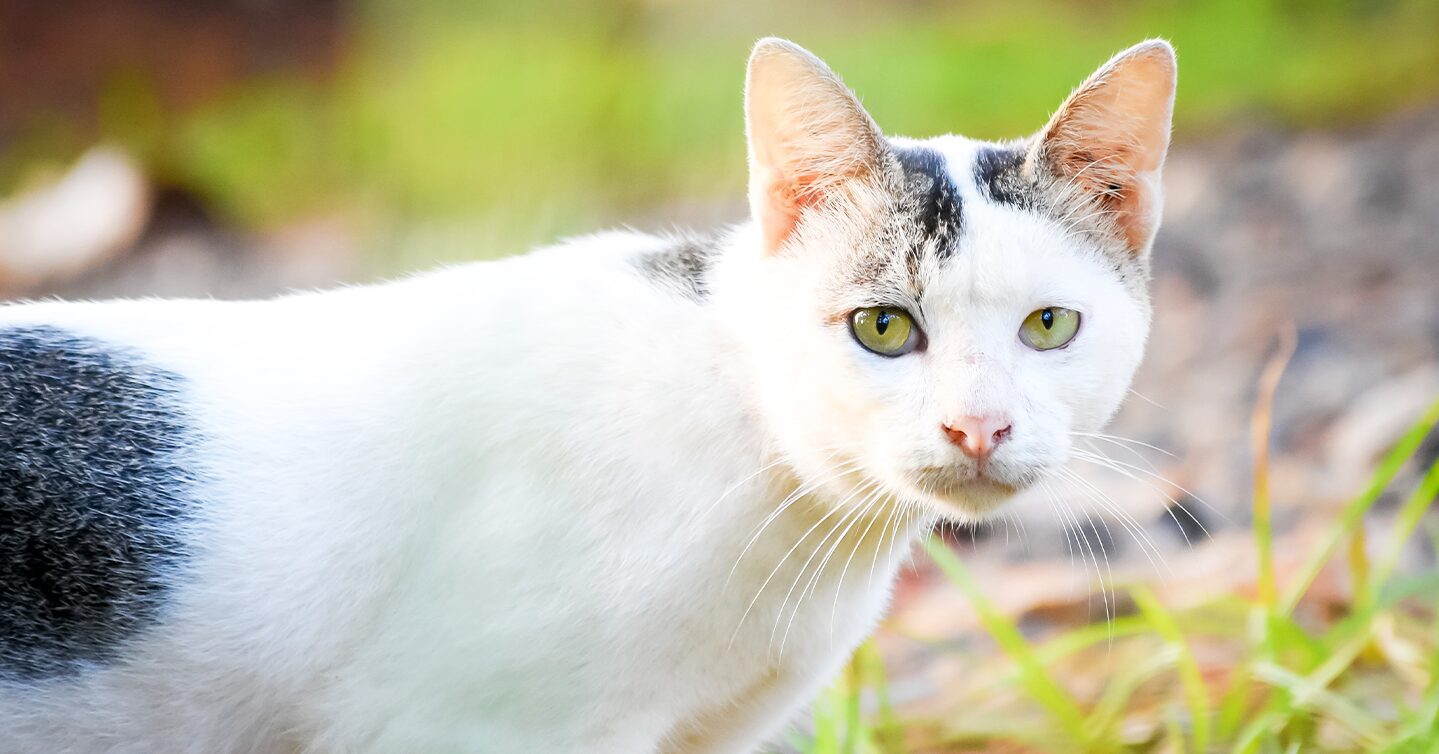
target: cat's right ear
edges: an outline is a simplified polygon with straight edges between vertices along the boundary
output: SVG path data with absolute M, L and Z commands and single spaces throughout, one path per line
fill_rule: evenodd
M 1119 53 L 1080 86 L 1053 117 L 1034 146 L 1034 158 L 1071 186 L 1078 187 L 1098 203 L 1100 213 L 1108 217 L 1133 254 L 1147 254 L 1157 228 L 1162 200 L 1160 175 L 1169 143 L 1176 79 L 1176 60 L 1173 48 L 1163 40 L 1149 40 Z
M 756 45 L 749 61 L 745 95 L 750 174 L 749 197 L 752 214 L 761 229 L 766 254 L 780 250 L 806 211 L 818 208 L 851 181 L 869 178 L 883 163 L 884 140 L 881 132 L 853 94 L 823 62 L 803 48 L 780 38 L 765 38 Z

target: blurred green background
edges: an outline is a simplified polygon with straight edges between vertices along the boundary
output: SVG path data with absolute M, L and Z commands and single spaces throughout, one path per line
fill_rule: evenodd
M 70 80 L 47 81 L 0 55 L 0 75 L 10 79 L 0 101 L 0 195 L 56 170 L 94 141 L 118 142 L 138 157 L 158 182 L 190 192 L 227 224 L 265 230 L 314 213 L 344 218 L 382 270 L 425 261 L 400 257 L 397 230 L 421 223 L 461 223 L 470 231 L 462 244 L 430 243 L 424 259 L 490 256 L 645 213 L 657 204 L 734 202 L 743 186 L 741 90 L 745 55 L 756 37 L 772 34 L 790 37 L 818 52 L 858 90 L 880 124 L 892 133 L 1011 137 L 1034 130 L 1067 92 L 1108 55 L 1145 37 L 1164 36 L 1179 48 L 1182 76 L 1176 119 L 1181 138 L 1213 132 L 1243 120 L 1287 125 L 1350 124 L 1439 94 L 1439 4 L 1431 0 L 1156 0 L 1003 0 L 805 3 L 632 0 L 609 2 L 398 0 L 223 2 L 124 1 L 54 3 L 51 12 L 0 11 L 10 48 L 33 51 L 29 69 L 45 69 L 44 54 L 83 58 Z M 126 11 L 153 18 L 127 46 L 102 28 Z M 73 30 L 98 12 L 101 42 Z M 24 27 L 48 22 L 49 49 Z M 196 27 L 219 28 L 214 40 L 193 39 Z M 248 62 L 226 66 L 225 55 Z
M 1112 425 L 1110 473 L 1073 463 L 1082 483 L 1047 500 L 1017 499 L 994 524 L 941 534 L 964 558 L 951 562 L 935 547 L 901 578 L 891 617 L 794 739 L 797 751 L 836 752 L 1434 752 L 1439 733 L 1439 519 L 1426 511 L 1439 481 L 1439 137 L 1439 0 L 1032 0 L 780 2 L 351 0 L 0 0 L 0 297 L 260 296 L 513 253 L 562 237 L 613 226 L 706 228 L 744 218 L 743 72 L 749 48 L 762 35 L 788 36 L 830 62 L 889 133 L 1006 138 L 1035 131 L 1074 86 L 1115 52 L 1150 36 L 1171 39 L 1181 60 L 1174 144 L 1165 170 L 1166 216 L 1154 250 L 1155 329 L 1131 399 Z M 1273 398 L 1271 455 L 1256 465 L 1249 438 L 1258 379 L 1280 332 L 1292 337 L 1293 357 Z M 1265 580 L 1301 589 L 1284 610 L 1262 598 Z M 1408 591 L 1385 599 L 1390 566 Z M 1140 539 L 1165 556 L 1157 568 Z

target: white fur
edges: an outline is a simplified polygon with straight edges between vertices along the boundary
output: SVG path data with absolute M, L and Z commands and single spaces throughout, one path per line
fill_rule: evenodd
M 779 724 L 830 675 L 880 614 L 898 551 L 881 555 L 875 578 L 850 577 L 830 635 L 831 588 L 820 587 L 779 655 L 779 597 L 797 575 L 794 557 L 741 627 L 738 620 L 762 577 L 809 525 L 803 504 L 768 527 L 725 586 L 743 545 L 787 489 L 781 475 L 755 474 L 773 453 L 746 411 L 742 382 L 732 374 L 733 351 L 711 313 L 640 278 L 627 258 L 655 240 L 613 233 L 517 259 L 454 269 L 384 286 L 296 296 L 265 303 L 174 301 L 33 305 L 0 309 L 2 324 L 47 323 L 134 348 L 187 378 L 206 470 L 201 560 L 177 612 L 123 668 L 95 672 L 75 685 L 0 691 L 0 726 L 14 751 L 341 751 L 630 752 L 664 750 L 664 741 L 713 715 L 718 739 L 686 751 L 739 751 Z M 773 671 L 775 691 L 747 698 Z
M 256 302 L 156 301 L 33 304 L 0 308 L 0 327 L 42 322 L 133 349 L 186 378 L 187 404 L 203 442 L 195 451 L 204 479 L 194 540 L 200 553 L 171 613 L 122 663 L 61 684 L 0 687 L 0 750 L 23 752 L 745 752 L 779 729 L 832 675 L 882 614 L 898 564 L 935 514 L 980 515 L 997 501 L 956 488 L 927 495 L 922 469 L 962 462 L 937 427 L 953 415 L 1002 409 L 1014 417 L 1014 439 L 995 452 L 994 474 L 1018 477 L 1064 463 L 1070 430 L 1096 430 L 1117 407 L 1141 352 L 1149 313 L 1100 255 L 1056 222 L 984 201 L 965 174 L 973 143 L 951 136 L 930 144 L 947 155 L 965 201 L 966 233 L 953 263 L 927 270 L 922 306 L 931 348 L 910 358 L 878 359 L 823 319 L 844 306 L 825 245 L 847 242 L 842 226 L 815 224 L 789 253 L 768 255 L 752 222 L 729 233 L 703 303 L 643 277 L 634 260 L 669 241 L 628 232 L 597 235 L 514 259 L 463 266 L 392 283 Z M 1048 304 L 1084 311 L 1082 334 L 1064 352 L 1032 352 L 1014 336 L 1026 314 Z

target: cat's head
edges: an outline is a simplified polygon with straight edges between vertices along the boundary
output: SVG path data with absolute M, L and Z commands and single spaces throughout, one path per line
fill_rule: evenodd
M 742 346 L 764 423 L 804 479 L 827 484 L 856 503 L 884 493 L 925 503 L 938 513 L 962 518 L 981 515 L 1067 461 L 1075 437 L 1098 431 L 1118 408 L 1142 354 L 1151 316 L 1147 293 L 1149 254 L 1161 210 L 1160 173 L 1168 145 L 1177 67 L 1171 46 L 1162 41 L 1144 42 L 1117 55 L 1080 86 L 1041 130 L 1027 139 L 997 145 L 949 135 L 921 141 L 886 137 L 839 78 L 812 54 L 784 40 L 760 41 L 749 63 L 746 106 L 750 161 L 751 252 L 724 274 L 741 277 L 725 313 Z

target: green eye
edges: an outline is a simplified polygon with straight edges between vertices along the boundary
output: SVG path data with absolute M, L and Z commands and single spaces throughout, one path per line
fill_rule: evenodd
M 1031 313 L 1024 321 L 1019 332 L 1020 339 L 1028 346 L 1039 351 L 1046 351 L 1064 346 L 1073 340 L 1079 328 L 1081 317 L 1079 312 L 1061 307 L 1047 307 Z
M 914 350 L 919 343 L 919 329 L 915 327 L 909 314 L 899 309 L 887 307 L 870 307 L 856 310 L 851 316 L 851 329 L 857 341 L 865 348 L 877 354 L 890 357 L 899 356 Z

